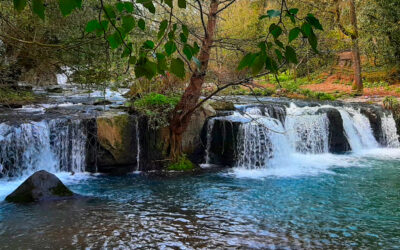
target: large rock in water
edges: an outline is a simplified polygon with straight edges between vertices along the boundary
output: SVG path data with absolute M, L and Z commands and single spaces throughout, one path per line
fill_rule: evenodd
M 53 200 L 57 200 L 62 199 L 71 198 L 75 196 L 73 192 L 68 189 L 55 175 L 43 170 L 37 172 L 32 175 L 24 182 L 12 193 L 6 197 L 6 201 L 10 202 L 23 203 L 42 201 Z

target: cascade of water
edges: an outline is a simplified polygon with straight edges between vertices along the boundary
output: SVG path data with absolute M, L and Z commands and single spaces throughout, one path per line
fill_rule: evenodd
M 374 136 L 368 118 L 360 113 L 359 111 L 352 108 L 338 108 L 341 115 L 343 122 L 344 131 L 352 150 L 356 152 L 364 149 L 375 148 L 380 147 Z
M 238 154 L 237 167 L 251 169 L 266 168 L 271 158 L 279 159 L 288 154 L 290 149 L 288 146 L 289 144 L 284 133 L 284 129 L 280 121 L 269 117 L 258 117 L 253 117 L 253 121 L 241 125 L 240 128 L 238 138 Z
M 4 123 L 0 124 L 0 163 L 3 167 L 3 175 L 13 177 L 28 175 L 38 170 L 46 170 L 50 172 L 68 171 L 81 172 L 85 171 L 86 143 L 86 138 L 85 131 L 82 127 L 82 122 L 78 120 L 71 121 L 66 119 L 54 119 L 56 120 L 25 123 L 13 126 Z
M 140 144 L 140 138 L 139 123 L 139 119 L 137 116 L 136 121 L 136 125 L 135 123 L 136 131 L 136 136 L 137 148 L 137 152 L 136 163 L 137 161 L 136 171 L 140 171 L 140 155 L 141 151 Z
M 209 120 L 207 126 L 207 135 L 206 139 L 207 139 L 206 149 L 206 153 L 205 158 L 206 165 L 209 165 L 211 162 L 210 155 L 210 151 L 212 143 L 212 132 L 214 125 L 215 118 L 213 118 Z
M 385 144 L 385 146 L 392 148 L 396 148 L 400 147 L 399 139 L 399 135 L 397 134 L 397 130 L 395 121 L 392 114 L 388 115 L 384 114 L 385 115 L 381 118 L 382 120 L 382 124 L 383 140 Z
M 302 153 L 310 153 L 314 154 L 321 153 L 327 153 L 329 150 L 329 121 L 325 113 L 318 113 L 319 107 L 310 107 L 300 108 L 292 104 L 291 104 L 287 111 L 285 126 L 288 135 L 288 139 L 294 151 Z

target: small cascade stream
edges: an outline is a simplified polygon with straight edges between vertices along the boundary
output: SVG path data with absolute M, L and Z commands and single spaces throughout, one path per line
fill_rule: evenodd
M 355 153 L 361 153 L 367 150 L 383 148 L 399 148 L 400 144 L 395 122 L 392 115 L 382 111 L 379 116 L 380 121 L 378 131 L 374 131 L 368 118 L 359 108 L 351 106 L 316 105 L 306 106 L 299 106 L 291 103 L 286 106 L 282 105 L 274 106 L 265 105 L 239 106 L 237 111 L 228 116 L 215 117 L 209 121 L 207 131 L 206 164 L 225 164 L 223 158 L 227 158 L 226 154 L 221 154 L 218 150 L 226 151 L 226 148 L 233 147 L 233 152 L 229 157 L 234 158 L 234 167 L 244 169 L 262 169 L 283 167 L 294 162 L 301 164 L 302 159 L 325 155 L 341 154 L 347 151 Z M 238 131 L 234 136 L 234 145 L 227 145 L 213 138 L 221 134 L 214 126 L 215 120 L 225 124 L 223 128 L 233 123 L 238 127 Z M 375 134 L 379 134 L 379 138 L 375 138 Z M 342 150 L 337 150 L 339 144 Z M 304 164 L 310 164 L 306 160 Z
M 3 169 L 2 176 L 15 177 L 26 176 L 38 170 L 46 170 L 53 173 L 62 171 L 73 172 L 81 172 L 85 171 L 86 150 L 86 137 L 84 124 L 80 120 L 59 119 L 45 120 L 37 122 L 29 122 L 15 125 L 11 125 L 4 123 L 0 123 L 0 163 Z

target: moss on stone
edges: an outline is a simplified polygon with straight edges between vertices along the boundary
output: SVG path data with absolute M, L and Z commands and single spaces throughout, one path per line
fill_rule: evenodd
M 195 165 L 185 156 L 187 155 L 181 155 L 183 156 L 179 157 L 177 161 L 170 164 L 167 168 L 167 170 L 172 171 L 192 171 L 195 167 Z
M 17 89 L 9 87 L 0 87 L 0 104 L 12 106 L 23 105 L 31 103 L 34 103 L 40 100 L 39 96 L 33 93 L 32 91 L 23 89 Z

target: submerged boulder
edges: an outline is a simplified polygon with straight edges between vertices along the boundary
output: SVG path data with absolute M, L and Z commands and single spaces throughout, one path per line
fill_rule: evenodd
M 19 186 L 16 190 L 6 197 L 6 201 L 10 202 L 21 203 L 36 202 L 41 201 L 56 200 L 70 198 L 76 196 L 73 192 L 68 189 L 55 175 L 43 170 L 37 172 L 32 175 Z

